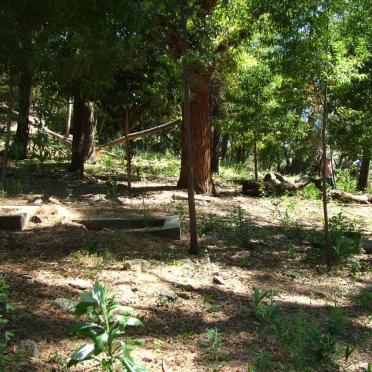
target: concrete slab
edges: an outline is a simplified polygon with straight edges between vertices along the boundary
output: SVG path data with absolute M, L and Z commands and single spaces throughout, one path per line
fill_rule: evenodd
M 1 215 L 0 218 L 0 230 L 12 230 L 19 231 L 23 230 L 27 223 L 27 213 L 17 213 L 19 214 L 7 215 Z
M 81 224 L 87 227 L 88 230 L 101 230 L 105 228 L 114 228 L 131 229 L 162 226 L 164 223 L 164 217 L 160 218 L 147 218 L 143 217 L 125 218 L 100 217 L 98 218 L 92 218 L 73 220 L 73 222 Z
M 161 227 L 157 227 L 149 229 L 146 229 L 145 232 L 147 232 L 157 236 L 175 240 L 180 240 L 181 238 L 181 230 L 179 218 L 178 216 L 168 216 Z
M 178 216 L 160 217 L 150 216 L 152 217 L 142 217 L 120 218 L 103 217 L 95 218 L 90 218 L 73 220 L 73 222 L 84 225 L 89 230 L 101 230 L 105 228 L 112 229 L 143 229 L 143 232 L 152 234 L 161 237 L 177 240 L 181 240 L 181 231 L 179 218 Z

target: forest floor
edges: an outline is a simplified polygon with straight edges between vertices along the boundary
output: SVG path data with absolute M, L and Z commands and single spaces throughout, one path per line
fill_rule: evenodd
M 39 217 L 21 232 L 0 232 L 0 275 L 10 284 L 9 301 L 16 310 L 8 316 L 14 344 L 23 339 L 31 339 L 37 343 L 39 354 L 24 370 L 32 371 L 63 371 L 68 355 L 85 340 L 70 336 L 67 328 L 76 321 L 77 317 L 55 305 L 56 298 L 65 298 L 78 301 L 81 291 L 71 286 L 72 280 L 101 281 L 112 289 L 121 303 L 132 306 L 144 327 L 128 330 L 128 336 L 145 340 L 133 353 L 135 359 L 150 371 L 222 371 L 335 370 L 360 371 L 371 362 L 371 255 L 359 254 L 327 271 L 321 249 L 314 239 L 320 234 L 322 212 L 320 201 L 297 196 L 251 198 L 240 195 L 238 185 L 222 184 L 220 197 L 201 198 L 197 202 L 201 256 L 188 256 L 187 202 L 179 199 L 184 194 L 175 188 L 175 178 L 150 177 L 133 183 L 132 191 L 128 191 L 122 174 L 110 175 L 99 169 L 82 180 L 65 173 L 63 165 L 46 165 L 25 169 L 0 201 L 3 211 L 10 213 L 18 206 L 27 207 L 30 215 Z M 89 231 L 72 220 L 86 216 L 123 216 L 134 211 L 138 214 L 179 215 L 184 225 L 180 242 L 126 230 Z M 338 214 L 362 223 L 365 231 L 372 232 L 372 206 L 330 202 L 330 216 Z M 255 307 L 252 298 L 255 288 L 261 292 L 276 288 L 277 294 L 268 302 Z M 145 266 L 128 268 L 126 262 L 135 259 L 145 260 Z M 348 344 L 356 347 L 355 352 L 346 360 L 344 351 Z M 95 370 L 87 364 L 72 369 L 78 371 Z M 269 314 L 273 307 L 279 312 L 280 322 Z M 15 365 L 12 370 L 23 370 Z

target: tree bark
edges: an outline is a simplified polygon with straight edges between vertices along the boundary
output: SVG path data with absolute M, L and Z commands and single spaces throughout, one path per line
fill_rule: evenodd
M 31 97 L 32 83 L 32 78 L 30 73 L 27 68 L 24 68 L 20 74 L 19 85 L 19 89 L 18 110 L 19 114 L 18 118 L 16 135 L 15 139 L 15 143 L 17 147 L 15 150 L 17 152 L 13 155 L 19 159 L 25 159 L 27 155 L 27 149 L 29 138 L 29 117 Z
M 195 191 L 204 194 L 211 194 L 213 190 L 213 183 L 211 175 L 211 127 L 209 107 L 209 86 L 211 75 L 209 72 L 195 73 L 191 68 L 189 73 L 191 98 L 190 103 L 190 120 L 191 140 L 193 149 L 192 158 L 194 173 L 194 183 Z M 187 188 L 188 161 L 187 156 L 185 134 L 185 123 L 183 123 L 181 159 L 181 168 L 180 177 L 177 186 L 180 188 Z
M 180 8 L 181 12 L 182 45 L 182 51 L 183 55 L 182 62 L 183 84 L 184 92 L 183 109 L 184 139 L 187 162 L 187 181 L 188 197 L 190 237 L 190 242 L 189 253 L 197 255 L 200 253 L 200 248 L 198 243 L 197 230 L 197 223 L 195 201 L 194 192 L 195 194 L 194 183 L 194 171 L 192 157 L 191 125 L 191 112 L 190 95 L 189 72 L 187 61 L 188 44 L 187 25 L 187 0 L 181 0 Z
M 73 119 L 73 130 L 72 153 L 71 163 L 69 169 L 71 172 L 78 172 L 83 176 L 85 162 L 93 156 L 94 152 L 94 133 L 95 125 L 93 105 L 79 96 L 74 96 Z
M 360 190 L 365 190 L 368 186 L 368 180 L 369 172 L 371 157 L 371 153 L 370 149 L 366 147 L 363 150 L 362 162 L 357 182 L 357 189 Z

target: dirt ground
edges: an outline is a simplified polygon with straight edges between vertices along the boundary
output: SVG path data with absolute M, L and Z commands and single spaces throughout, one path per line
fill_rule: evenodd
M 69 282 L 75 279 L 98 280 L 106 284 L 115 291 L 120 302 L 132 306 L 145 326 L 128 331 L 128 335 L 144 339 L 145 343 L 133 352 L 135 359 L 150 371 L 248 371 L 255 357 L 268 346 L 260 335 L 262 325 L 247 312 L 255 287 L 263 290 L 274 287 L 278 290 L 277 303 L 284 313 L 289 314 L 302 310 L 317 319 L 325 318 L 331 307 L 336 304 L 345 311 L 352 342 L 357 348 L 346 364 L 342 354 L 338 358 L 339 370 L 357 371 L 371 359 L 371 317 L 356 303 L 355 298 L 361 289 L 371 284 L 371 255 L 363 254 L 357 257 L 368 268 L 353 278 L 351 274 L 351 263 L 343 264 L 329 272 L 307 239 L 299 234 L 299 226 L 303 229 L 314 229 L 321 226 L 321 209 L 318 201 L 298 199 L 288 207 L 288 199 L 272 198 L 251 198 L 240 195 L 237 189 L 223 187 L 220 197 L 201 198 L 197 202 L 198 216 L 213 213 L 223 221 L 229 218 L 237 207 L 241 207 L 245 215 L 249 237 L 241 247 L 215 233 L 203 232 L 200 241 L 202 253 L 199 257 L 188 256 L 187 206 L 173 180 L 155 179 L 134 182 L 131 192 L 126 189 L 124 180 L 119 178 L 114 191 L 104 175 L 79 180 L 54 167 L 46 167 L 26 176 L 22 189 L 1 198 L 2 214 L 20 209 L 40 218 L 40 223 L 30 222 L 23 232 L 0 232 L 0 273 L 10 284 L 9 302 L 15 307 L 15 312 L 9 316 L 14 344 L 23 339 L 32 339 L 38 344 L 39 356 L 24 369 L 30 371 L 62 371 L 64 361 L 83 340 L 69 335 L 68 328 L 76 319 L 74 315 L 60 309 L 54 302 L 57 298 L 79 299 L 80 291 L 70 286 Z M 168 240 L 137 232 L 118 230 L 89 231 L 72 220 L 86 216 L 124 216 L 134 212 L 140 215 L 155 213 L 163 215 L 180 214 L 183 221 L 183 236 L 180 241 Z M 372 231 L 372 206 L 343 205 L 330 202 L 331 216 L 339 212 L 362 220 L 367 231 Z M 219 348 L 224 357 L 218 360 L 205 343 L 207 329 L 219 330 L 221 341 Z M 149 262 L 145 270 L 125 270 L 125 261 L 141 258 Z M 270 350 L 280 364 L 281 350 Z M 77 371 L 95 370 L 87 365 L 73 369 Z M 222 279 L 222 284 L 215 284 L 213 280 L 216 276 Z M 323 369 L 315 365 L 313 371 Z M 288 223 L 283 226 L 283 215 Z

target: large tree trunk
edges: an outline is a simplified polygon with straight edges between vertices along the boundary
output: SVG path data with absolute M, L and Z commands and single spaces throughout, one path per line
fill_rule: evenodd
M 219 164 L 220 150 L 221 134 L 219 129 L 218 128 L 214 128 L 213 132 L 212 141 L 212 149 L 211 168 L 212 172 L 216 173 L 217 175 L 219 172 Z
M 18 111 L 19 112 L 15 142 L 16 146 L 14 156 L 20 159 L 25 159 L 27 155 L 27 149 L 29 138 L 29 117 L 31 97 L 32 81 L 31 75 L 27 68 L 26 68 L 21 71 L 19 82 L 19 88 Z
M 357 185 L 357 189 L 360 190 L 365 190 L 368 186 L 368 180 L 369 172 L 371 157 L 371 152 L 369 148 L 364 148 L 363 153 L 362 162 L 358 178 Z
M 73 130 L 72 153 L 72 158 L 69 170 L 73 172 L 78 172 L 83 176 L 85 162 L 93 156 L 94 152 L 94 133 L 95 125 L 93 105 L 79 96 L 74 96 L 73 119 Z
M 209 86 L 211 74 L 207 72 L 205 73 L 190 73 L 191 109 L 190 117 L 191 121 L 190 125 L 191 129 L 192 155 L 194 174 L 194 179 L 195 191 L 199 193 L 208 194 L 212 193 L 213 189 L 213 183 L 211 175 L 211 127 L 209 107 Z M 187 157 L 185 135 L 185 124 L 183 123 L 182 145 L 181 158 L 181 168 L 180 177 L 177 186 L 181 188 L 187 188 L 187 161 Z

